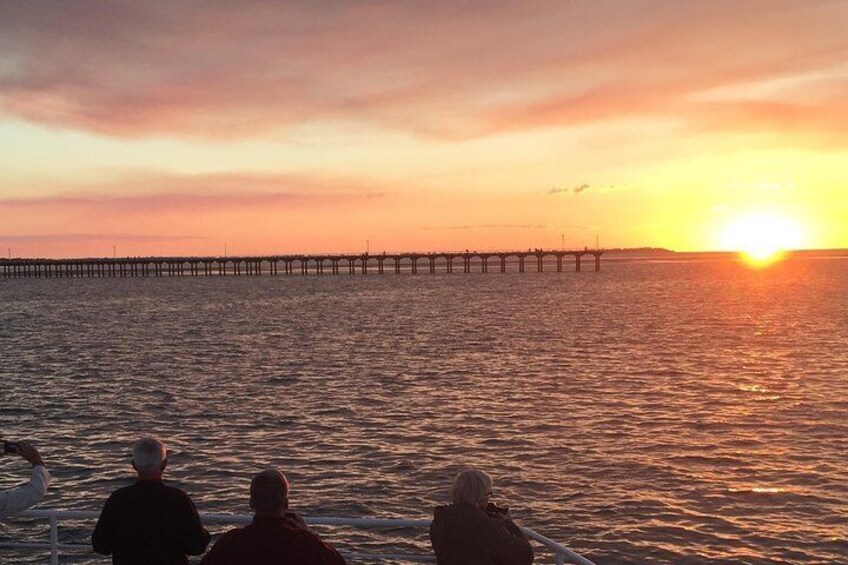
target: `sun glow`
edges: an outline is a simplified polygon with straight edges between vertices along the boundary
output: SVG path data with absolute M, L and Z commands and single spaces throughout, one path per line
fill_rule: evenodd
M 803 237 L 800 225 L 792 219 L 782 214 L 770 212 L 757 212 L 748 214 L 737 219 L 726 226 L 722 234 L 722 244 L 724 248 L 739 252 L 751 265 L 762 266 L 770 264 L 778 260 L 788 250 L 801 248 Z

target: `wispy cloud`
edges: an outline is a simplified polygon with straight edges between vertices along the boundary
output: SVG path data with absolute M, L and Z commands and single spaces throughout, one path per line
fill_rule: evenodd
M 160 135 L 217 138 L 246 137 L 311 123 L 352 122 L 447 139 L 459 139 L 534 128 L 559 127 L 634 117 L 666 118 L 697 127 L 796 131 L 826 142 L 842 142 L 848 111 L 842 75 L 824 73 L 815 90 L 818 104 L 805 108 L 808 90 L 761 92 L 761 99 L 743 103 L 731 97 L 706 103 L 698 95 L 718 90 L 733 92 L 735 85 L 767 84 L 803 73 L 840 67 L 848 57 L 843 26 L 848 17 L 848 3 L 799 0 L 687 3 L 674 0 L 631 1 L 486 3 L 437 1 L 425 3 L 364 2 L 279 3 L 233 2 L 174 3 L 161 0 L 141 3 L 53 3 L 7 2 L 0 4 L 0 108 L 8 114 L 38 123 L 125 137 Z
M 473 224 L 471 225 L 431 226 L 420 228 L 426 230 L 499 230 L 505 229 L 512 230 L 536 230 L 545 229 L 547 225 L 541 224 Z
M 52 196 L 33 198 L 16 198 L 0 200 L 0 210 L 59 208 L 69 210 L 81 208 L 133 215 L 141 215 L 155 212 L 168 213 L 189 210 L 195 212 L 201 212 L 219 209 L 232 210 L 240 208 L 258 208 L 279 207 L 283 208 L 306 207 L 331 207 L 365 201 L 385 196 L 376 194 L 363 195 L 357 194 L 327 194 L 321 195 L 297 193 L 266 193 L 214 194 L 166 193 L 155 194 L 117 195 L 88 194 Z
M 100 234 L 78 233 L 54 234 L 24 235 L 8 235 L 0 234 L 0 241 L 7 244 L 20 243 L 26 244 L 39 243 L 51 243 L 58 242 L 65 243 L 88 242 L 97 242 L 120 243 L 126 242 L 147 243 L 161 243 L 199 241 L 210 239 L 204 236 L 186 235 L 148 234 L 124 234 L 118 233 Z
M 726 101 L 699 104 L 699 110 L 688 123 L 691 130 L 724 133 L 738 131 L 766 134 L 778 133 L 791 138 L 797 143 L 823 147 L 848 145 L 848 83 L 845 83 L 839 95 L 840 99 L 831 101 L 826 104 L 783 101 Z
M 394 197 L 396 193 L 372 190 L 363 184 L 345 180 L 277 175 L 192 175 L 142 174 L 137 176 L 117 178 L 112 181 L 78 185 L 65 194 L 0 199 L 0 211 L 12 212 L 16 210 L 57 210 L 69 213 L 82 210 L 93 213 L 107 213 L 134 216 L 156 213 L 191 211 L 195 213 L 244 208 L 267 209 L 277 207 L 283 209 L 333 207 L 343 205 L 368 205 L 369 201 Z

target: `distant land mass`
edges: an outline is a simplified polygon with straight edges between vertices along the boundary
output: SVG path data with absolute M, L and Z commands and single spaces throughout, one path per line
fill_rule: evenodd
M 670 249 L 658 247 L 629 247 L 625 248 L 601 248 L 606 253 L 625 253 L 666 254 L 733 254 L 738 252 L 724 250 L 720 251 L 714 250 L 690 251 L 678 251 Z M 813 255 L 830 255 L 835 254 L 839 255 L 848 254 L 848 249 L 844 248 L 833 248 L 829 249 L 806 249 L 788 250 L 787 252 L 792 254 Z
M 633 248 L 609 248 L 603 249 L 605 260 L 620 261 L 659 258 L 674 261 L 699 260 L 722 260 L 736 257 L 741 253 L 737 251 L 678 251 L 656 247 L 637 247 Z M 789 250 L 784 253 L 786 258 L 816 257 L 823 258 L 835 258 L 848 257 L 848 248 L 835 248 L 833 249 L 811 249 Z

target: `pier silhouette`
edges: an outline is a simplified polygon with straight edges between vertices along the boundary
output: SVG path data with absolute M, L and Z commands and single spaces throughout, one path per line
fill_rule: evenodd
M 58 259 L 20 258 L 0 260 L 0 278 L 75 278 L 193 276 L 259 276 L 265 274 L 270 276 L 409 273 L 438 273 L 507 272 L 509 264 L 517 264 L 518 272 L 534 271 L 545 272 L 546 260 L 555 259 L 555 272 L 562 272 L 566 258 L 573 258 L 574 271 L 583 271 L 583 256 L 594 257 L 594 271 L 600 271 L 602 250 L 579 250 L 573 251 L 536 249 L 525 251 L 407 252 L 402 253 L 318 254 L 273 255 L 267 256 L 149 257 Z

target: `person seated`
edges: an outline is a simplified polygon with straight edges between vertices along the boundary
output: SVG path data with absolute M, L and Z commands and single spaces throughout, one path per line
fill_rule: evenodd
M 250 507 L 255 512 L 251 525 L 227 531 L 201 560 L 201 565 L 332 565 L 345 565 L 345 560 L 334 548 L 322 541 L 318 535 L 310 531 L 301 517 L 289 510 L 289 484 L 283 473 L 274 469 L 268 469 L 258 474 L 252 479 L 250 489 Z
M 92 536 L 93 550 L 98 553 L 112 556 L 113 565 L 184 565 L 188 563 L 186 555 L 201 555 L 210 541 L 210 534 L 202 527 L 195 505 L 183 490 L 163 484 L 162 477 L 167 464 L 167 454 L 164 444 L 156 438 L 146 437 L 138 440 L 133 447 L 132 465 L 137 473 L 137 481 L 132 485 L 116 490 L 106 501 Z
M 490 502 L 493 481 L 485 472 L 475 469 L 466 469 L 458 474 L 452 486 L 452 504 L 436 507 L 430 529 L 430 537 L 438 565 L 530 565 L 534 559 L 533 550 L 520 528 L 514 523 L 508 508 L 501 508 Z
M 9 490 L 0 491 L 0 518 L 20 512 L 40 502 L 44 498 L 51 479 L 46 467 L 39 452 L 27 442 L 9 442 L 3 441 L 4 453 L 12 455 L 18 455 L 32 465 L 31 478 L 29 482 Z

